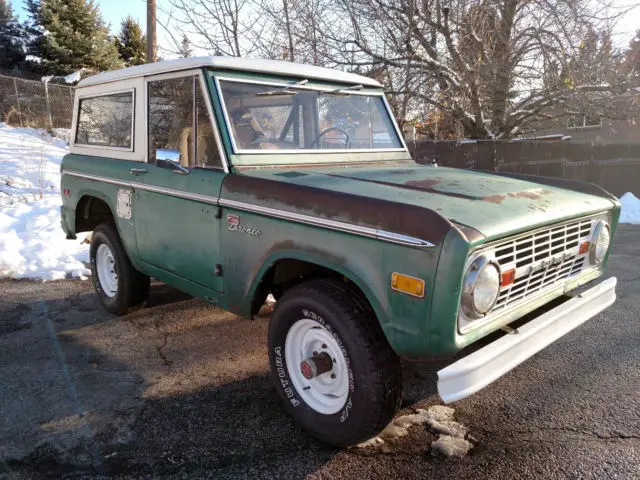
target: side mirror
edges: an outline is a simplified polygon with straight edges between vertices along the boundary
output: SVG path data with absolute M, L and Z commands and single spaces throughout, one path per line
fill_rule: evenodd
M 156 166 L 172 170 L 176 173 L 183 174 L 189 174 L 190 170 L 184 167 L 180 164 L 181 156 L 180 152 L 175 150 L 165 149 L 156 149 L 155 157 L 156 161 Z
M 156 149 L 155 156 L 157 162 L 168 162 L 180 164 L 180 159 L 181 155 L 179 151 L 167 149 Z

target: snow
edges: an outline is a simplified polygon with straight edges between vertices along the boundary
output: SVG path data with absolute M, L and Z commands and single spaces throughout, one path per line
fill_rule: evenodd
M 79 82 L 82 76 L 86 69 L 85 68 L 81 68 L 81 69 L 74 72 L 64 77 L 64 81 L 68 84 L 71 84 Z
M 87 278 L 91 271 L 85 266 L 88 262 L 88 245 L 83 242 L 85 236 L 81 234 L 77 240 L 67 240 L 60 226 L 60 161 L 68 151 L 65 140 L 51 136 L 40 130 L 24 128 L 13 128 L 0 123 L 0 277 L 29 278 L 52 280 L 67 278 Z
M 621 223 L 640 224 L 640 201 L 632 192 L 627 192 L 619 199 L 622 205 L 622 209 L 619 222 Z
M 378 449 L 385 453 L 390 453 L 394 447 L 398 445 L 398 439 L 409 436 L 409 430 L 417 426 L 428 427 L 430 431 L 438 435 L 437 439 L 431 443 L 431 453 L 435 456 L 453 457 L 451 456 L 461 457 L 467 454 L 474 446 L 468 433 L 468 428 L 453 419 L 455 411 L 450 406 L 434 405 L 424 409 L 416 409 L 416 413 L 404 415 L 397 417 L 377 436 L 355 446 L 355 448 L 366 449 Z
M 59 78 L 63 80 L 68 84 L 74 84 L 80 81 L 82 74 L 86 71 L 85 67 L 80 69 L 68 75 L 64 76 L 58 76 L 54 75 L 44 76 L 40 78 L 43 83 L 48 83 L 55 78 Z

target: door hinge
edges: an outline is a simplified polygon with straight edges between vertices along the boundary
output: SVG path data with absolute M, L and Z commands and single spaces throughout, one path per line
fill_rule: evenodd
M 218 206 L 217 205 L 215 213 L 215 217 L 216 219 L 220 219 L 222 216 L 222 207 Z
M 220 264 L 216 264 L 214 268 L 214 276 L 220 277 L 223 276 L 222 269 L 222 265 Z

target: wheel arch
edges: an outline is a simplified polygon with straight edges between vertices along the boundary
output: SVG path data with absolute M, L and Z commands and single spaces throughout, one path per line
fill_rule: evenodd
M 251 316 L 255 315 L 273 286 L 282 280 L 290 287 L 310 278 L 326 277 L 343 278 L 361 295 L 376 316 L 383 330 L 388 318 L 387 313 L 375 293 L 364 280 L 362 276 L 349 266 L 332 262 L 324 257 L 306 252 L 289 251 L 275 253 L 262 263 L 261 267 L 254 276 L 247 292 L 247 298 L 251 298 Z M 298 272 L 303 272 L 309 268 L 310 276 L 303 275 L 302 278 L 294 279 L 292 275 Z M 284 266 L 288 268 L 286 276 L 282 278 L 277 277 Z M 295 269 L 300 266 L 300 270 Z
M 75 211 L 75 233 L 87 231 L 91 231 L 101 223 L 110 219 L 115 223 L 116 218 L 114 214 L 108 198 L 97 192 L 83 193 L 76 204 Z

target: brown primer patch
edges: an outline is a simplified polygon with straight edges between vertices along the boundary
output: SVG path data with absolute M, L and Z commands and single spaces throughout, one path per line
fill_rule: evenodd
M 423 207 L 386 200 L 291 183 L 236 174 L 227 176 L 223 182 L 222 193 L 223 198 L 236 197 L 247 197 L 267 206 L 288 210 L 375 228 L 423 239 L 436 244 L 441 242 L 451 227 L 451 223 L 437 212 Z
M 441 183 L 442 179 L 425 179 L 423 180 L 411 180 L 404 183 L 405 185 L 418 188 L 432 189 L 437 185 Z

